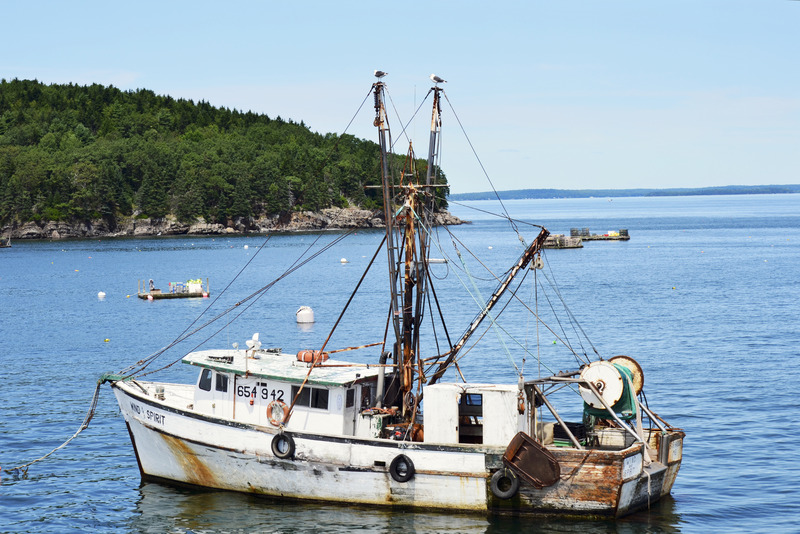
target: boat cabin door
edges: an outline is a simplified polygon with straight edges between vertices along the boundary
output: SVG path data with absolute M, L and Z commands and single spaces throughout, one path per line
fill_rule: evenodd
M 228 418 L 232 417 L 232 394 L 233 386 L 232 381 L 227 373 L 222 373 L 205 368 L 201 371 L 197 386 L 195 390 L 195 409 L 199 412 L 215 416 Z
M 483 443 L 483 395 L 479 393 L 470 393 L 464 392 L 459 399 L 459 443 L 470 443 L 479 444 Z

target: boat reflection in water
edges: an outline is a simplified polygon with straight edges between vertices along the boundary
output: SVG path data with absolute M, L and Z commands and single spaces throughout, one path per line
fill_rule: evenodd
M 166 532 L 316 532 L 322 530 L 329 533 L 374 532 L 390 534 L 401 532 L 441 532 L 511 534 L 529 531 L 535 520 L 536 532 L 560 534 L 577 531 L 587 534 L 636 534 L 645 531 L 663 531 L 666 525 L 678 531 L 682 522 L 675 512 L 675 502 L 670 495 L 653 504 L 650 510 L 638 512 L 616 521 L 539 517 L 481 516 L 474 514 L 446 513 L 384 509 L 333 504 L 305 503 L 282 501 L 240 493 L 186 488 L 152 483 L 142 483 L 133 514 L 124 525 L 131 532 L 160 534 Z

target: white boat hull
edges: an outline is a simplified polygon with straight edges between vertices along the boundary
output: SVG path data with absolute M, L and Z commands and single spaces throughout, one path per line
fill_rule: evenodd
M 641 451 L 631 448 L 620 451 L 594 451 L 571 449 L 558 454 L 562 467 L 562 481 L 540 490 L 522 483 L 518 494 L 509 499 L 498 499 L 490 489 L 490 475 L 502 466 L 501 458 L 506 447 L 478 445 L 443 445 L 291 432 L 295 450 L 291 458 L 280 459 L 272 452 L 272 440 L 280 433 L 278 429 L 210 417 L 194 412 L 188 403 L 185 408 L 178 407 L 174 399 L 166 402 L 140 391 L 129 382 L 114 382 L 113 388 L 130 433 L 142 477 L 146 479 L 293 499 L 385 506 L 398 506 L 483 512 L 543 513 L 612 516 L 619 516 L 646 506 L 669 492 L 679 467 L 682 436 L 675 447 L 675 462 L 668 467 L 658 463 L 642 468 Z M 401 454 L 413 461 L 415 475 L 407 482 L 397 482 L 390 473 L 391 461 Z

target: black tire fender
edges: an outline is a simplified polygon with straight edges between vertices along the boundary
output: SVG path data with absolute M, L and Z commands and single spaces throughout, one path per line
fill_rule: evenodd
M 402 453 L 393 459 L 390 465 L 389 470 L 391 476 L 395 481 L 403 483 L 412 479 L 415 474 L 415 468 L 412 460 Z
M 294 457 L 295 449 L 295 443 L 293 437 L 288 433 L 283 432 L 275 435 L 271 444 L 271 450 L 275 457 L 282 459 L 291 459 Z
M 497 497 L 501 499 L 510 499 L 518 492 L 520 483 L 518 477 L 510 470 L 504 467 L 504 468 L 498 470 L 492 475 L 490 485 L 492 493 Z

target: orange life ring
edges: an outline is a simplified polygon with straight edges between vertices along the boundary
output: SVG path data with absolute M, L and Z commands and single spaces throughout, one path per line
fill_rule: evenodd
M 270 423 L 274 426 L 280 426 L 286 419 L 288 412 L 288 407 L 282 400 L 273 400 L 268 405 L 266 411 Z

